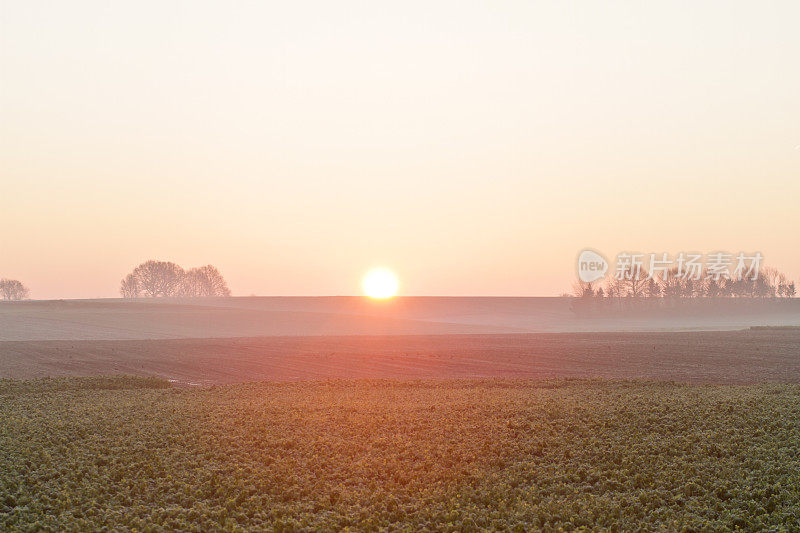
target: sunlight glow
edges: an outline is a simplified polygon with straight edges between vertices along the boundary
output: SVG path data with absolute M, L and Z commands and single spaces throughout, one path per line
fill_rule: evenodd
M 397 294 L 399 283 L 396 275 L 387 269 L 381 268 L 370 270 L 365 276 L 362 283 L 363 291 L 368 297 L 376 299 L 385 299 L 393 297 Z

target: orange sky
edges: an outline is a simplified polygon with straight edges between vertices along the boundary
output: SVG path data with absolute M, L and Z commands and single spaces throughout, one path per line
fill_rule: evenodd
M 172 260 L 186 267 L 210 263 L 220 267 L 235 295 L 358 294 L 362 274 L 372 266 L 387 266 L 399 275 L 403 295 L 555 295 L 570 289 L 577 252 L 588 246 L 604 252 L 761 251 L 769 262 L 800 282 L 800 68 L 799 3 L 791 2 L 628 3 L 437 2 L 239 3 L 208 2 L 60 3 L 2 1 L 0 21 L 0 275 L 25 281 L 35 299 L 116 296 L 120 278 L 145 258 Z

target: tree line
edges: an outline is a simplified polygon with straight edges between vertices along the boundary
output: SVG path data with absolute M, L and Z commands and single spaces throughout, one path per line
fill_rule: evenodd
M 231 292 L 225 280 L 217 268 L 211 265 L 192 268 L 185 270 L 173 262 L 149 260 L 138 266 L 121 280 L 120 293 L 123 298 L 154 297 L 199 297 L 230 296 Z
M 591 283 L 577 281 L 573 287 L 573 296 L 581 298 L 655 298 L 678 299 L 715 298 L 794 298 L 797 293 L 795 282 L 790 280 L 778 270 L 770 267 L 759 269 L 758 275 L 748 276 L 741 273 L 728 277 L 719 277 L 709 274 L 706 270 L 696 277 L 681 275 L 676 267 L 662 274 L 651 276 L 645 268 L 626 269 L 622 272 Z
M 29 294 L 29 289 L 18 280 L 6 279 L 0 279 L 0 299 L 18 301 L 28 298 Z

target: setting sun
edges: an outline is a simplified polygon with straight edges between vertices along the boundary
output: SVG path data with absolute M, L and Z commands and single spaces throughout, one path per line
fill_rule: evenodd
M 399 283 L 397 278 L 394 273 L 386 269 L 380 268 L 369 271 L 365 276 L 362 283 L 364 292 L 368 297 L 378 299 L 385 299 L 393 297 L 397 294 Z

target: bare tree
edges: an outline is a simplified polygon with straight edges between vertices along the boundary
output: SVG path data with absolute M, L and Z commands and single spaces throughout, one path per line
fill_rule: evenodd
M 29 289 L 23 285 L 20 281 L 8 279 L 0 279 L 0 297 L 5 300 L 13 300 L 17 301 L 25 299 L 29 296 Z
M 150 297 L 166 297 L 175 296 L 182 280 L 184 273 L 182 268 L 176 264 L 172 262 L 150 260 L 141 264 L 135 268 L 132 274 L 137 280 L 139 288 L 144 295 Z
M 184 272 L 178 293 L 181 297 L 200 297 L 206 295 L 207 287 L 207 282 L 199 268 L 192 268 Z
M 636 298 L 648 295 L 649 275 L 643 267 L 627 266 L 610 278 L 616 282 L 614 286 L 620 297 L 629 297 Z
M 606 281 L 605 292 L 606 297 L 610 299 L 617 299 L 623 297 L 621 282 L 616 277 L 612 275 L 607 277 Z
M 142 295 L 150 297 L 170 297 L 174 296 L 193 297 L 230 296 L 231 292 L 218 269 L 211 265 L 191 269 L 185 271 L 175 263 L 151 260 L 137 266 L 132 273 L 128 274 L 121 282 L 120 291 L 124 298 L 133 298 Z
M 581 280 L 577 280 L 577 281 L 573 283 L 573 289 L 572 296 L 579 298 L 590 298 L 595 296 L 595 292 L 592 286 L 592 282 L 585 282 Z
M 673 299 L 677 299 L 681 297 L 682 290 L 681 287 L 681 278 L 678 274 L 678 268 L 672 268 L 664 273 L 660 279 L 660 283 L 662 288 L 662 293 L 665 298 Z
M 772 284 L 769 279 L 765 277 L 759 276 L 757 279 L 753 280 L 754 290 L 754 296 L 760 298 L 775 298 L 775 288 Z
M 720 282 L 712 278 L 710 278 L 705 281 L 703 289 L 704 291 L 703 296 L 710 298 L 717 298 L 722 295 L 722 290 L 720 284 Z
M 780 295 L 778 290 L 781 283 L 781 277 L 785 283 L 785 277 L 777 269 L 770 267 L 764 267 L 760 272 L 756 281 L 761 281 L 756 285 L 760 297 L 769 297 L 773 298 Z
M 218 296 L 227 297 L 231 296 L 231 292 L 224 278 L 216 267 L 211 265 L 207 265 L 201 268 L 209 281 L 212 289 L 212 296 Z
M 139 282 L 136 276 L 132 273 L 130 273 L 121 281 L 120 292 L 123 298 L 135 298 L 139 297 L 141 292 L 139 286 Z
M 786 276 L 773 268 L 767 267 L 760 270 L 757 275 L 751 277 L 739 272 L 735 273 L 727 284 L 730 288 L 731 296 L 743 298 L 773 298 L 785 295 L 788 289 L 789 284 Z
M 201 297 L 230 296 L 230 292 L 224 279 L 217 269 L 211 265 L 193 268 L 185 272 L 181 285 L 180 295 L 187 297 Z
M 789 297 L 788 290 L 789 292 L 789 281 L 783 273 L 779 273 L 775 288 L 777 296 L 782 298 Z
M 753 297 L 755 293 L 754 288 L 753 280 L 740 272 L 735 272 L 728 282 L 727 286 L 729 287 L 731 296 L 740 298 Z
M 722 297 L 733 297 L 733 281 L 729 278 L 722 278 L 718 283 L 718 295 Z
M 690 276 L 681 277 L 680 292 L 681 298 L 689 299 L 697 297 L 702 295 L 704 286 L 702 279 L 696 279 Z

